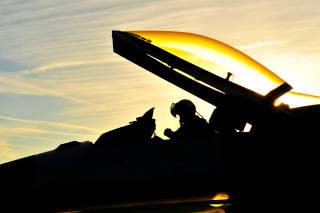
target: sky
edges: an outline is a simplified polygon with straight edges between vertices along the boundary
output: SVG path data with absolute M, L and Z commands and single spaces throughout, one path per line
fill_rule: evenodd
M 156 134 L 161 136 L 164 128 L 169 127 L 174 129 L 178 127 L 178 120 L 171 117 L 169 110 L 170 104 L 184 98 L 189 98 L 196 104 L 199 112 L 208 119 L 214 107 L 128 61 L 113 52 L 111 30 L 164 30 L 188 32 L 199 34 L 222 41 L 244 52 L 264 65 L 293 86 L 296 91 L 320 96 L 319 78 L 320 74 L 320 2 L 312 0 L 271 0 L 267 1 L 247 0 L 226 1 L 222 0 L 159 0 L 155 1 L 143 0 L 45 0 L 0 0 L 0 163 L 47 151 L 56 148 L 59 144 L 74 140 L 94 142 L 103 132 L 128 124 L 150 108 L 155 106 L 155 117 L 157 121 Z

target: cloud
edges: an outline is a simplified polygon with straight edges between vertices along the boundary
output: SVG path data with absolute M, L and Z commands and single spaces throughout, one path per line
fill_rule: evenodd
M 41 152 L 47 151 L 53 149 L 59 145 L 59 144 L 74 140 L 79 141 L 84 141 L 88 140 L 93 141 L 100 135 L 101 131 L 100 132 L 96 129 L 86 127 L 77 125 L 53 122 L 44 121 L 40 121 L 21 119 L 5 116 L 0 116 L 0 133 L 1 143 L 5 142 L 8 146 L 2 150 L 2 154 L 6 153 L 6 159 L 0 159 L 0 161 L 6 161 Z M 9 156 L 10 152 L 12 154 Z
M 47 141 L 51 143 L 55 143 L 54 144 L 61 142 L 56 140 L 58 139 L 53 139 L 49 137 L 43 137 L 35 135 L 28 135 L 24 132 L 20 131 L 15 132 L 17 133 L 7 133 L 7 137 L 17 137 L 22 139 L 20 140 L 31 141 L 38 140 L 43 141 Z
M 49 128 L 41 126 L 33 125 L 10 125 L 2 126 L 1 124 L 0 129 L 0 162 L 4 162 L 18 158 L 51 150 L 58 146 L 59 144 L 74 140 L 79 141 L 85 141 L 89 140 L 94 141 L 95 138 L 97 138 L 98 134 L 91 133 L 81 130 L 67 130 L 60 128 Z
M 30 124 L 35 124 L 43 126 L 44 124 L 46 127 L 53 128 L 57 128 L 73 130 L 80 130 L 89 132 L 93 133 L 97 133 L 97 130 L 92 128 L 82 126 L 71 124 L 48 121 L 32 120 L 23 119 L 0 115 L 0 120 L 2 119 L 4 120 L 13 121 Z
M 32 69 L 31 73 L 34 73 L 43 72 L 59 68 L 65 68 L 75 66 L 87 65 L 90 64 L 103 63 L 103 61 L 96 60 L 92 60 L 90 61 L 71 61 L 55 62 Z
M 272 46 L 280 46 L 284 44 L 286 42 L 280 41 L 263 41 L 261 42 L 257 42 L 245 45 L 241 45 L 236 47 L 239 49 L 244 49 L 242 50 L 253 49 L 262 48 Z
M 99 105 L 84 100 L 80 97 L 76 97 L 75 91 L 69 88 L 68 88 L 69 84 L 61 84 L 61 81 L 44 80 L 42 79 L 30 78 L 17 74 L 15 75 L 0 75 L 0 93 L 11 93 L 28 95 L 51 96 L 62 98 L 70 101 L 74 103 L 85 105 L 89 107 L 96 107 Z M 74 94 L 68 94 L 67 95 L 68 91 Z
M 27 74 L 32 74 L 43 73 L 48 71 L 57 70 L 67 70 L 68 68 L 77 67 L 81 68 L 81 66 L 91 66 L 104 65 L 102 64 L 108 65 L 108 63 L 113 63 L 118 60 L 115 60 L 111 61 L 110 59 L 86 59 L 82 60 L 76 60 L 51 62 L 44 65 L 39 66 L 32 69 L 23 71 L 22 73 Z
M 29 120 L 6 116 L 0 116 L 0 121 L 2 120 L 0 127 L 0 136 L 4 136 L 2 138 L 13 139 L 9 142 L 13 143 L 13 141 L 20 144 L 20 146 L 24 146 L 30 142 L 35 141 L 46 141 L 53 145 L 61 143 L 63 141 L 77 140 L 81 141 L 86 140 L 93 140 L 99 136 L 100 131 L 96 129 L 83 126 L 66 123 L 56 122 L 37 120 Z M 33 146 L 42 146 L 44 145 L 38 144 L 33 144 Z M 20 141 L 22 142 L 17 142 L 17 140 Z
M 17 153 L 13 151 L 11 145 L 6 142 L 5 143 L 5 139 L 4 137 L 0 137 L 0 163 L 3 162 L 10 160 L 12 160 L 16 158 L 17 157 Z
M 56 135 L 65 136 L 82 136 L 89 135 L 84 133 L 78 132 L 80 133 L 74 133 L 61 130 L 62 131 L 57 131 L 44 129 L 38 128 L 22 128 L 4 127 L 0 127 L 0 131 L 2 134 L 7 133 L 14 133 L 16 134 L 21 133 L 38 134 Z
M 100 134 L 98 130 L 83 126 L 65 123 L 53 122 L 49 121 L 29 120 L 6 116 L 0 116 L 0 137 L 4 146 L 1 153 L 5 161 L 11 160 L 15 158 L 50 150 L 57 146 L 63 142 L 74 140 L 82 141 L 86 140 L 90 140 L 94 141 L 98 136 Z M 1 162 L 1 155 L 0 160 Z

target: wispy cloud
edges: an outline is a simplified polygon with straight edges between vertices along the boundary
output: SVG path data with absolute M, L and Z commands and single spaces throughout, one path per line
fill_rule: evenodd
M 25 133 L 22 132 L 22 131 L 18 131 L 14 133 L 10 132 L 9 134 L 7 131 L 6 136 L 9 137 L 14 137 L 22 139 L 20 140 L 31 141 L 37 140 L 40 141 L 47 141 L 54 144 L 59 143 L 61 143 L 62 142 L 58 140 L 53 138 L 47 137 L 43 137 L 36 135 L 32 135 Z M 35 154 L 33 153 L 32 153 L 30 154 Z
M 73 103 L 83 104 L 84 105 L 93 107 L 97 107 L 98 105 L 71 94 L 67 92 L 71 92 L 72 88 L 68 87 L 71 85 L 63 85 L 59 86 L 62 82 L 47 80 L 30 78 L 19 75 L 0 75 L 0 82 L 2 83 L 0 86 L 0 93 L 12 93 L 30 95 L 37 95 L 48 96 L 59 97 L 70 101 Z M 57 89 L 49 89 L 53 87 Z
M 25 123 L 31 124 L 44 125 L 50 128 L 51 127 L 64 129 L 75 130 L 80 130 L 87 131 L 93 133 L 97 133 L 97 130 L 92 128 L 82 126 L 71 124 L 55 122 L 50 121 L 32 120 L 23 119 L 0 115 L 0 120 L 2 119 L 4 120 L 20 122 Z
M 0 163 L 6 161 L 15 159 L 17 157 L 17 153 L 12 150 L 11 145 L 6 142 L 5 143 L 5 138 L 1 137 L 0 138 Z
M 38 128 L 22 128 L 4 127 L 0 127 L 0 133 L 16 133 L 14 134 L 20 133 L 24 133 L 41 134 L 54 135 L 71 136 L 82 136 L 87 135 L 89 134 L 81 133 L 76 133 L 64 131 L 57 131 L 44 129 Z
M 82 60 L 64 61 L 53 62 L 37 67 L 30 70 L 23 71 L 23 73 L 27 74 L 31 74 L 42 73 L 48 71 L 57 69 L 61 70 L 70 68 L 71 67 L 87 65 L 107 64 L 111 62 L 110 60 L 103 59 L 100 59 L 96 60 Z
M 283 41 L 262 41 L 260 42 L 256 42 L 249 44 L 237 46 L 237 48 L 245 50 L 250 49 L 254 49 L 267 47 L 274 46 L 280 46 L 285 44 L 285 42 Z

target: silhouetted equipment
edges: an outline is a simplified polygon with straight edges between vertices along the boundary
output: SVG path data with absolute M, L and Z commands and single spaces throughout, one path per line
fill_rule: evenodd
M 156 128 L 155 119 L 153 119 L 153 114 L 154 108 L 152 108 L 146 112 L 142 117 L 137 117 L 136 121 L 130 122 L 130 124 L 111 131 L 105 133 L 100 136 L 95 143 L 96 146 L 106 146 L 117 145 L 115 146 L 126 144 L 132 144 L 132 140 L 135 143 L 143 143 L 149 142 Z
M 149 203 L 204 197 L 208 200 L 215 192 L 226 191 L 233 199 L 235 212 L 257 212 L 261 209 L 275 211 L 269 204 L 270 197 L 274 203 L 288 199 L 289 205 L 283 206 L 286 211 L 275 210 L 279 212 L 288 212 L 292 203 L 308 203 L 308 207 L 313 205 L 308 196 L 318 183 L 318 150 L 317 146 L 320 115 L 320 105 L 307 106 L 296 108 L 290 108 L 285 105 L 274 106 L 274 101 L 292 88 L 286 82 L 274 89 L 264 96 L 230 81 L 230 74 L 225 78 L 220 77 L 172 54 L 152 44 L 152 40 L 129 32 L 113 31 L 113 46 L 116 53 L 179 87 L 216 106 L 208 124 L 215 136 L 210 143 L 153 143 L 155 126 L 153 115 L 153 108 L 128 125 L 102 134 L 94 144 L 90 142 L 72 142 L 60 145 L 57 149 L 0 165 L 0 190 L 5 197 L 2 201 L 0 208 L 3 212 L 30 211 L 46 212 L 96 209 L 100 206 Z M 252 126 L 251 131 L 246 133 L 242 131 L 248 123 Z M 178 114 L 175 107 L 171 110 L 173 115 Z M 316 201 L 320 198 L 315 194 Z
M 228 80 L 229 81 L 231 76 L 232 76 L 234 75 L 230 72 L 228 72 L 227 75 L 226 80 Z

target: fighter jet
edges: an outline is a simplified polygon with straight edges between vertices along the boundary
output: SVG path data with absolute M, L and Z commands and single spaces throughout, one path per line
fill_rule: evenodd
M 312 203 L 319 197 L 307 198 L 299 195 L 311 193 L 311 189 L 317 186 L 317 172 L 318 162 L 316 150 L 317 132 L 320 115 L 319 97 L 300 93 L 296 91 L 291 92 L 291 85 L 261 64 L 242 52 L 220 41 L 203 36 L 189 33 L 156 31 L 131 31 L 127 32 L 113 31 L 114 51 L 123 57 L 142 67 L 165 80 L 193 94 L 216 107 L 211 116 L 209 123 L 213 130 L 218 130 L 222 136 L 221 150 L 225 179 L 228 183 L 225 190 L 238 199 L 241 206 L 236 212 L 259 212 L 259 208 L 267 209 L 266 203 L 278 194 L 280 198 L 273 202 L 281 202 L 285 200 L 297 210 L 295 203 L 302 202 Z M 289 103 L 296 103 L 299 98 L 314 100 L 308 104 L 290 107 Z M 250 131 L 246 132 L 244 130 L 248 123 L 251 127 Z M 284 205 L 284 210 L 289 210 L 288 205 Z M 285 103 L 278 102 L 282 99 Z
M 315 169 L 318 165 L 316 159 L 317 122 L 320 117 L 320 104 L 291 107 L 286 103 L 276 102 L 282 97 L 308 97 L 319 103 L 318 97 L 294 92 L 290 94 L 291 86 L 264 66 L 240 51 L 220 41 L 199 35 L 187 33 L 159 31 L 112 31 L 114 52 L 163 79 L 215 106 L 209 121 L 211 134 L 209 142 L 203 143 L 199 140 L 195 143 L 173 143 L 154 137 L 155 123 L 153 116 L 153 108 L 127 125 L 107 132 L 100 136 L 95 143 L 74 141 L 62 144 L 54 150 L 20 159 L 0 165 L 1 190 L 5 197 L 2 209 L 45 211 L 53 212 L 66 211 L 82 211 L 108 208 L 192 201 L 203 201 L 207 204 L 216 202 L 211 200 L 220 192 L 228 193 L 228 200 L 220 201 L 231 212 L 259 212 L 259 208 L 268 209 L 271 198 L 274 202 L 288 198 L 292 204 L 297 200 L 301 202 L 301 198 L 293 195 L 310 193 L 310 188 L 315 186 L 317 178 Z M 248 124 L 252 129 L 246 131 Z M 278 200 L 276 194 L 281 195 Z M 288 180 L 295 182 L 290 184 Z

